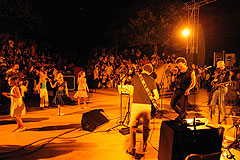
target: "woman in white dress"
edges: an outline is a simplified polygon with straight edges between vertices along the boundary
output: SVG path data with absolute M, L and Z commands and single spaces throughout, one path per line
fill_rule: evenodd
M 19 77 L 11 77 L 8 79 L 8 83 L 10 87 L 11 85 L 11 89 L 10 93 L 3 92 L 2 94 L 8 98 L 12 98 L 11 99 L 10 116 L 14 118 L 16 120 L 18 127 L 15 129 L 11 131 L 15 132 L 19 132 L 24 130 L 27 128 L 24 125 L 22 120 L 21 117 L 22 116 L 26 114 L 26 110 L 24 102 L 23 102 L 19 87 Z

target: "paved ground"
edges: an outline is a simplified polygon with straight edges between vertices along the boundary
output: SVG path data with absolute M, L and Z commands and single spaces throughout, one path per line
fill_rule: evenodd
M 87 109 L 81 109 L 76 104 L 66 105 L 62 111 L 66 114 L 63 116 L 57 116 L 57 108 L 53 107 L 45 110 L 40 110 L 36 104 L 28 107 L 28 113 L 22 118 L 27 128 L 25 131 L 16 133 L 10 131 L 16 127 L 15 121 L 8 115 L 0 115 L 0 159 L 37 160 L 37 159 L 68 160 L 88 159 L 89 160 L 113 160 L 124 160 L 133 159 L 135 158 L 125 153 L 129 143 L 129 134 L 123 135 L 119 131 L 127 125 L 128 119 L 126 115 L 128 107 L 128 96 L 124 95 L 121 97 L 115 89 L 100 89 L 95 93 L 89 93 L 89 101 Z M 151 160 L 156 160 L 158 156 L 158 150 L 161 122 L 165 120 L 173 119 L 177 116 L 169 106 L 170 96 L 166 96 L 162 101 L 162 110 L 165 111 L 163 117 L 157 118 L 151 120 L 151 137 L 150 135 L 147 151 L 142 159 Z M 205 117 L 213 125 L 217 126 L 218 115 L 214 116 L 212 122 L 209 117 L 209 111 L 207 105 L 207 101 L 208 97 L 206 91 L 201 90 L 195 95 L 191 95 L 189 98 L 190 103 L 197 106 L 197 113 L 194 111 L 189 111 L 188 119 L 192 118 L 196 115 L 199 117 Z M 101 109 L 105 112 L 102 112 L 110 121 L 100 126 L 92 132 L 81 129 L 81 121 L 83 113 L 87 113 L 95 109 Z M 224 144 L 226 145 L 231 144 L 235 137 L 236 128 L 232 123 L 237 121 L 239 117 L 228 117 L 226 122 L 220 123 L 225 129 L 224 135 L 225 139 Z M 235 149 L 230 150 L 234 154 L 236 159 L 240 159 L 239 151 Z M 141 146 L 141 139 L 139 135 L 137 141 L 137 146 Z M 230 112 L 231 106 L 227 106 L 227 111 Z M 120 122 L 124 120 L 124 125 Z M 228 159 L 223 157 L 223 155 L 221 159 Z M 74 91 L 69 94 L 73 95 Z

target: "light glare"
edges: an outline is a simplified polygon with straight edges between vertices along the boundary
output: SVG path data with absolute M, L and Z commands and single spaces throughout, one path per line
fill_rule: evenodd
M 185 37 L 189 36 L 190 32 L 189 29 L 184 29 L 182 33 L 183 36 Z

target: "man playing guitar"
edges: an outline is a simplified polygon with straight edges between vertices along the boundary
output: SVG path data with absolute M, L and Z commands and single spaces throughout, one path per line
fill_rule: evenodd
M 212 82 L 211 84 L 213 85 L 213 93 L 210 106 L 211 112 L 211 118 L 213 114 L 214 116 L 215 114 L 215 110 L 217 102 L 218 100 L 218 104 L 219 110 L 224 116 L 224 117 L 226 116 L 225 99 L 226 94 L 228 91 L 228 86 L 231 81 L 231 76 L 232 78 L 233 73 L 225 68 L 225 64 L 224 61 L 218 61 L 217 64 L 217 68 L 215 72 L 215 78 Z
M 133 96 L 133 101 L 131 110 L 130 123 L 130 145 L 127 151 L 127 153 L 131 155 L 135 155 L 136 145 L 136 132 L 138 127 L 138 123 L 142 118 L 143 122 L 143 136 L 142 151 L 146 153 L 147 142 L 150 130 L 150 126 L 151 110 L 151 104 L 153 100 L 157 101 L 159 100 L 159 96 L 156 83 L 152 77 L 150 75 L 153 71 L 153 66 L 150 64 L 146 64 L 142 67 L 143 71 L 140 75 L 134 75 L 131 84 L 133 87 L 132 86 L 128 95 Z M 149 95 L 150 93 L 151 97 Z

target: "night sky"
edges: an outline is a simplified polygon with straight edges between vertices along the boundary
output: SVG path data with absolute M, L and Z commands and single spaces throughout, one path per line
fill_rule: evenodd
M 135 14 L 131 8 L 134 8 L 136 3 L 143 4 L 145 0 L 121 0 L 111 1 L 75 0 L 62 1 L 50 0 L 29 0 L 29 5 L 34 12 L 42 20 L 40 31 L 41 29 L 40 37 L 45 40 L 49 41 L 55 47 L 67 51 L 81 52 L 82 55 L 86 54 L 89 50 L 91 48 L 98 46 L 106 47 L 112 45 L 112 40 L 104 36 L 107 31 L 109 26 L 113 26 L 120 27 L 128 22 L 129 17 Z M 200 7 L 200 23 L 203 27 L 205 35 L 206 45 L 206 52 L 211 54 L 215 51 L 220 51 L 225 50 L 225 51 L 239 54 L 240 50 L 240 20 L 239 22 L 240 10 L 238 4 L 238 0 L 219 0 L 213 3 Z M 182 0 L 182 2 L 186 2 L 188 0 Z
M 216 52 L 225 50 L 225 53 L 236 53 L 239 59 L 240 47 L 240 23 L 239 18 L 240 14 L 239 1 L 237 0 L 219 0 L 217 1 L 207 5 L 200 8 L 200 22 L 203 27 L 205 35 L 206 51 L 210 54 L 212 54 L 215 50 Z

